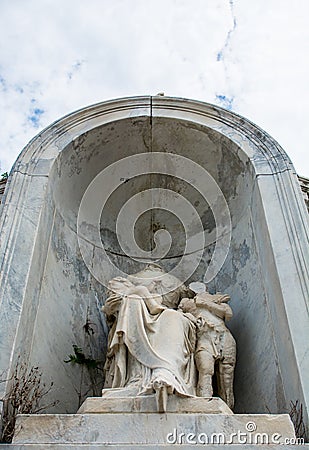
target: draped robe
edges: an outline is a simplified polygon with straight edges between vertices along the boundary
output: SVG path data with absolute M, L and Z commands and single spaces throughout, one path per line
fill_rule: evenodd
M 120 391 L 121 395 L 144 395 L 154 392 L 154 383 L 164 383 L 167 387 L 170 394 L 174 392 L 182 396 L 188 396 L 195 395 L 195 371 L 194 360 L 195 338 L 195 324 L 180 311 L 163 307 L 159 313 L 152 314 L 143 298 L 138 296 L 112 294 L 107 300 L 104 309 L 108 317 L 114 317 L 114 322 L 109 334 L 108 351 L 106 369 L 107 369 L 105 387 Z

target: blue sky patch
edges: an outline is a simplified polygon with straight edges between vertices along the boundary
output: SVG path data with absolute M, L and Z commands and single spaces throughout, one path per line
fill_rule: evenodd
M 221 106 L 229 110 L 232 110 L 233 105 L 234 97 L 228 97 L 222 94 L 216 94 L 216 100 L 219 102 L 220 106 Z
M 36 109 L 33 109 L 28 117 L 28 121 L 32 123 L 32 124 L 35 128 L 39 127 L 39 122 L 41 117 L 44 113 L 45 112 L 44 110 L 39 108 L 34 108 Z
M 19 85 L 15 85 L 14 87 L 15 91 L 21 93 L 21 94 L 24 93 L 24 89 L 20 86 Z
M 3 91 L 6 91 L 7 90 L 7 86 L 6 81 L 0 74 L 0 86 Z
M 84 62 L 83 60 L 77 60 L 71 67 L 71 71 L 67 73 L 67 78 L 71 80 L 77 71 L 78 72 L 81 68 L 81 67 Z

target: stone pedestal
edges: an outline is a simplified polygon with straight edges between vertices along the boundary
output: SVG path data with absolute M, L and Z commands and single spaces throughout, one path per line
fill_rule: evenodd
M 118 413 L 157 413 L 157 409 L 155 395 L 131 397 L 105 396 L 102 397 L 91 397 L 87 398 L 78 411 L 77 414 L 95 414 Z M 167 413 L 181 413 L 222 414 L 229 415 L 234 413 L 231 410 L 222 399 L 217 397 L 209 398 L 196 397 L 190 398 L 182 398 L 178 396 L 169 396 L 167 404 Z
M 88 398 L 76 414 L 38 415 L 20 415 L 17 419 L 13 442 L 16 449 L 22 444 L 36 444 L 35 448 L 97 448 L 145 448 L 149 449 L 177 447 L 185 448 L 211 448 L 216 445 L 215 449 L 228 448 L 258 448 L 261 443 L 264 450 L 270 445 L 274 448 L 284 449 L 284 444 L 293 443 L 295 439 L 294 428 L 288 415 L 271 415 L 259 414 L 241 415 L 233 414 L 221 399 L 191 398 L 171 397 L 168 402 L 168 410 L 165 414 L 155 412 L 156 405 L 154 396 L 135 398 Z

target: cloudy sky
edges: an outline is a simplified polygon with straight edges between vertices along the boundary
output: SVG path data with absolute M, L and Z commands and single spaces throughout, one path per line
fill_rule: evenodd
M 84 106 L 101 101 L 124 96 L 153 95 L 163 91 L 165 95 L 191 98 L 217 104 L 247 117 L 273 136 L 289 154 L 299 174 L 309 177 L 309 151 L 307 141 L 309 92 L 308 88 L 309 72 L 309 0 L 62 0 L 0 0 L 0 161 L 1 173 L 9 170 L 20 151 L 40 130 L 62 116 Z

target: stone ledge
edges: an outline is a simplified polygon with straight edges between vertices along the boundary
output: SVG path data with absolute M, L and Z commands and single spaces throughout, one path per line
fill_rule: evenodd
M 197 437 L 203 434 L 203 441 L 198 443 L 204 445 L 206 434 L 210 440 L 213 434 L 222 434 L 222 441 L 215 441 L 219 443 L 239 443 L 244 442 L 244 438 L 238 441 L 237 433 L 245 433 L 248 440 L 251 433 L 252 440 L 257 433 L 266 433 L 271 444 L 273 435 L 279 436 L 278 443 L 284 443 L 286 439 L 295 438 L 294 429 L 288 414 L 276 415 L 257 414 L 245 415 L 205 414 L 181 413 L 166 414 L 152 413 L 133 413 L 114 414 L 97 414 L 21 415 L 17 418 L 13 444 L 29 444 L 33 443 L 46 444 L 77 444 L 86 443 L 100 444 L 129 445 L 133 446 L 148 445 L 155 447 L 180 443 L 183 449 L 187 441 L 179 435 L 187 436 L 192 433 Z M 253 425 L 254 432 L 250 433 L 246 428 L 249 422 Z
M 77 414 L 85 414 L 124 413 L 157 413 L 156 399 L 154 395 L 147 395 L 149 396 L 127 397 L 115 397 L 111 396 L 95 397 L 91 397 L 87 398 L 78 411 Z M 216 414 L 234 414 L 231 410 L 221 398 L 215 397 L 211 398 L 195 397 L 182 398 L 178 396 L 169 396 L 167 404 L 167 413 L 193 413 Z
M 267 445 L 263 444 L 259 445 L 250 444 L 220 445 L 169 445 L 165 444 L 149 445 L 120 445 L 122 446 L 111 444 L 107 445 L 89 444 L 4 444 L 0 445 L 0 450 L 79 450 L 100 450 L 104 449 L 123 450 L 133 450 L 137 449 L 144 450 L 169 449 L 173 449 L 190 450 L 194 448 L 196 449 L 219 450 L 291 450 L 292 446 L 296 450 L 309 450 L 309 444 L 299 445 L 295 446 L 289 445 Z

